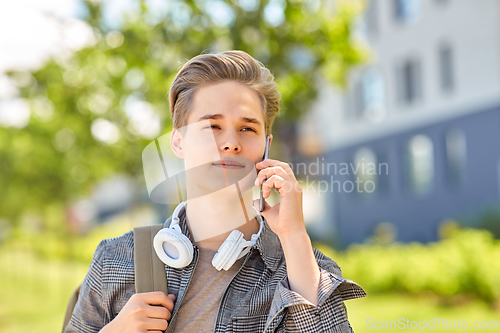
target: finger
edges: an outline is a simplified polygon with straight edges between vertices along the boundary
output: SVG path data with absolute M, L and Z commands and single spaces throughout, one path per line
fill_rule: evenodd
M 174 301 L 174 303 L 176 299 L 176 295 L 174 294 L 168 294 L 168 297 Z
M 157 306 L 151 305 L 147 307 L 146 314 L 148 318 L 152 318 L 170 320 L 171 316 L 171 311 L 169 311 L 166 307 L 162 306 Z
M 285 169 L 281 166 L 277 165 L 278 166 L 269 166 L 260 170 L 258 174 L 258 176 L 262 174 L 262 175 L 266 175 L 270 173 L 268 172 L 275 173 L 281 173 L 286 175 L 288 174 Z
M 296 193 L 302 192 L 302 190 L 299 183 L 285 179 L 277 175 L 274 175 L 266 181 L 263 185 L 263 197 L 268 198 L 273 187 L 277 190 L 282 197 L 292 193 L 298 192 Z
M 284 182 L 285 184 L 285 179 L 277 175 L 274 175 L 269 178 L 262 184 L 263 195 L 264 199 L 269 197 L 271 188 L 275 187 L 277 191 L 281 193 L 280 190 L 282 189 Z
M 257 178 L 254 184 L 257 186 L 264 182 L 265 180 L 269 178 L 273 175 L 278 175 L 284 178 L 289 178 L 289 177 L 288 173 L 280 166 L 276 166 L 278 167 L 271 167 L 261 170 L 257 176 Z
M 293 173 L 293 172 L 289 164 L 278 160 L 270 159 L 266 159 L 266 160 L 259 162 L 256 164 L 256 168 L 258 169 L 262 169 L 274 166 L 278 166 L 284 169 L 286 173 Z
M 174 306 L 173 300 L 169 297 L 163 292 L 159 291 L 154 292 L 142 293 L 141 292 L 140 296 L 147 304 L 154 305 L 161 305 L 168 309 L 170 311 L 172 311 Z
M 166 330 L 168 326 L 168 322 L 164 319 L 162 319 L 150 318 L 146 320 L 145 325 L 147 330 L 158 330 L 162 331 Z

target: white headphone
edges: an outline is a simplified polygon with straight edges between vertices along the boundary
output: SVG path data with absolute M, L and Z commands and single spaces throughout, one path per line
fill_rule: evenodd
M 176 268 L 183 268 L 190 264 L 193 258 L 193 246 L 189 238 L 182 233 L 179 224 L 180 220 L 178 216 L 179 212 L 186 204 L 185 200 L 179 204 L 175 209 L 172 216 L 172 221 L 169 227 L 161 229 L 154 237 L 154 248 L 159 259 L 167 265 Z M 220 247 L 212 260 L 212 264 L 219 272 L 222 268 L 227 271 L 235 262 L 249 252 L 250 248 L 255 244 L 263 229 L 264 219 L 254 206 L 254 210 L 260 218 L 260 224 L 259 233 L 251 235 L 251 241 L 246 241 L 243 237 L 243 233 L 238 230 L 233 230 Z

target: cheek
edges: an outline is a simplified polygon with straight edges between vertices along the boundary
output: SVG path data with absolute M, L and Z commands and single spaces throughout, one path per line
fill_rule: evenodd
M 204 137 L 200 136 L 193 136 L 188 140 L 186 141 L 185 148 L 185 164 L 186 168 L 191 167 L 195 167 L 213 163 L 215 161 L 221 159 L 213 136 Z
M 245 156 L 246 156 L 256 162 L 260 162 L 262 159 L 264 155 L 265 149 L 265 137 L 260 135 L 258 136 L 250 137 L 246 138 L 246 140 L 244 143 L 243 148 L 246 152 Z
M 251 157 L 254 162 L 257 163 L 262 161 L 264 156 L 264 150 L 266 149 L 262 148 L 262 150 L 259 146 L 259 149 L 254 149 L 256 150 L 252 151 L 250 156 L 253 156 Z

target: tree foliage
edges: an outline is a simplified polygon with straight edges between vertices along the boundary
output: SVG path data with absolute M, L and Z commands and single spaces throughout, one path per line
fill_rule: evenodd
M 348 70 L 366 59 L 366 51 L 352 39 L 352 25 L 362 9 L 360 1 L 331 1 L 329 9 L 326 2 L 290 0 L 252 1 L 235 0 L 143 1 L 138 2 L 137 10 L 127 13 L 122 25 L 116 28 L 105 18 L 106 2 L 85 0 L 86 20 L 93 30 L 95 43 L 74 53 L 69 57 L 52 59 L 40 69 L 31 73 L 27 84 L 19 83 L 20 97 L 29 103 L 32 116 L 25 128 L 0 127 L 0 184 L 3 194 L 0 204 L 0 215 L 15 224 L 23 212 L 29 211 L 42 216 L 43 227 L 58 229 L 64 222 L 64 206 L 79 196 L 87 194 L 98 180 L 115 173 L 124 173 L 142 179 L 141 151 L 152 139 L 172 130 L 166 94 L 176 73 L 187 60 L 201 53 L 237 49 L 245 51 L 264 63 L 275 75 L 282 97 L 281 114 L 285 119 L 293 120 L 307 111 L 317 92 L 316 80 L 319 73 L 338 86 L 343 86 Z M 8 73 L 15 81 L 19 81 L 19 73 Z

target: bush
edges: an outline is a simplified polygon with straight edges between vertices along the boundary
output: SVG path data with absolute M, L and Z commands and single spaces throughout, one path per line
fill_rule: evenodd
M 500 299 L 500 241 L 494 239 L 492 234 L 486 230 L 468 229 L 459 229 L 446 239 L 425 245 L 418 243 L 403 244 L 399 243 L 391 243 L 386 245 L 376 244 L 368 244 L 354 245 L 342 252 L 337 252 L 329 247 L 321 244 L 314 244 L 318 249 L 337 262 L 342 269 L 344 276 L 359 283 L 367 292 L 406 292 L 412 294 L 431 292 L 446 297 L 461 295 L 473 296 L 492 304 Z

